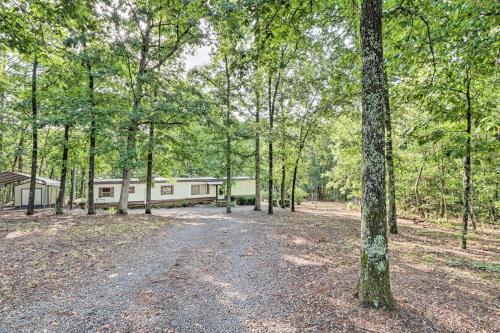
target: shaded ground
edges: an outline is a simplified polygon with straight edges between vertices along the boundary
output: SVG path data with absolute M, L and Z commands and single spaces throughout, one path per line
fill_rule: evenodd
M 73 215 L 60 218 L 43 211 L 33 218 L 24 217 L 23 212 L 0 212 L 0 332 L 313 332 L 499 332 L 500 297 L 499 231 L 483 229 L 471 236 L 467 252 L 459 249 L 459 227 L 449 223 L 435 226 L 407 221 L 400 222 L 401 235 L 391 237 L 391 283 L 399 308 L 391 313 L 361 308 L 352 296 L 358 273 L 359 215 L 338 204 L 304 204 L 295 215 L 278 208 L 272 217 L 252 211 L 250 207 L 237 207 L 231 216 L 224 214 L 222 208 L 200 207 L 155 210 L 154 216 L 130 215 L 126 217 Z

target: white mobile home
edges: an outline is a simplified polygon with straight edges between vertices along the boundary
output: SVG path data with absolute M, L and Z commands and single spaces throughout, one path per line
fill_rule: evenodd
M 191 178 L 176 178 L 172 179 L 160 178 L 155 178 L 151 191 L 151 200 L 153 205 L 180 202 L 189 202 L 196 203 L 209 202 L 217 200 L 223 200 L 225 197 L 223 193 L 223 179 L 204 177 L 195 177 Z M 121 188 L 121 179 L 96 179 L 94 182 L 94 195 L 96 207 L 104 207 L 113 206 L 118 204 Z M 137 179 L 132 179 L 128 190 L 129 196 L 128 200 L 129 207 L 138 206 L 143 206 L 146 201 L 146 183 Z M 251 196 L 255 195 L 255 179 L 250 177 L 233 177 L 232 194 L 233 197 Z
M 4 172 L 0 174 L 0 185 L 14 184 L 14 207 L 25 207 L 28 205 L 30 184 L 30 175 L 17 172 Z M 36 180 L 34 203 L 36 207 L 50 207 L 55 205 L 58 194 L 60 182 L 52 179 L 41 177 L 37 177 Z

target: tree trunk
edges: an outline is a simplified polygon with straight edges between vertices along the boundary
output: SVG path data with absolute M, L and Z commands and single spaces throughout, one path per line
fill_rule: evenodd
M 269 132 L 268 155 L 268 168 L 269 166 L 268 175 L 268 202 L 269 200 L 268 209 L 268 214 L 271 215 L 273 214 L 273 156 L 273 146 L 274 118 L 275 104 L 277 93 L 278 88 L 280 80 L 280 76 L 279 72 L 275 83 L 274 94 L 272 91 L 272 72 L 269 72 L 268 83 L 268 98 L 269 120 Z
M 32 151 L 31 172 L 30 185 L 28 205 L 27 211 L 27 215 L 33 215 L 34 213 L 35 194 L 36 184 L 37 167 L 38 149 L 38 136 L 37 129 L 38 131 L 37 108 L 37 75 L 38 61 L 36 57 L 35 58 L 32 65 L 32 80 L 31 84 L 32 92 L 31 96 L 32 116 Z
M 491 221 L 493 225 L 495 225 L 497 221 L 497 213 L 495 204 L 498 200 L 499 195 L 498 194 L 498 189 L 495 190 L 495 194 L 490 200 L 490 211 Z
M 255 202 L 254 211 L 261 211 L 261 199 L 260 176 L 261 171 L 260 164 L 260 93 L 258 85 L 256 87 L 256 108 L 255 121 L 256 125 L 255 148 Z
M 445 167 L 444 158 L 442 157 L 441 156 L 439 168 L 440 172 L 440 198 L 439 213 L 439 217 L 443 218 L 444 216 L 447 220 L 447 211 L 445 193 L 446 193 L 445 184 Z
M 226 156 L 226 213 L 231 213 L 231 205 L 232 173 L 232 165 L 231 134 L 231 103 L 230 98 L 231 90 L 230 79 L 229 66 L 227 56 L 226 54 L 224 57 L 225 64 L 226 86 L 225 102 L 226 106 L 226 117 L 225 121 L 226 133 L 226 147 L 225 152 Z
M 476 226 L 477 219 L 475 214 L 474 203 L 474 195 L 473 197 L 474 190 L 474 186 L 472 176 L 473 171 L 472 170 L 472 165 L 471 168 L 471 172 L 470 170 L 471 175 L 470 182 L 470 189 L 469 208 L 469 218 L 471 222 L 474 233 L 477 229 L 477 224 Z
M 153 163 L 154 141 L 154 125 L 151 121 L 149 131 L 149 143 L 148 147 L 147 166 L 147 172 L 146 195 L 146 199 L 145 214 L 151 214 L 152 205 L 151 202 L 151 191 L 152 185 Z
M 87 170 L 83 169 L 81 171 L 81 176 L 79 188 L 79 195 L 78 193 L 79 198 L 83 198 L 85 195 L 85 177 L 86 171 Z
M 67 123 L 64 128 L 64 136 L 63 149 L 62 160 L 61 173 L 59 191 L 58 197 L 56 203 L 56 215 L 61 215 L 64 213 L 64 209 L 65 189 L 67 172 L 68 156 L 68 152 L 69 148 L 68 147 L 70 127 Z
M 74 166 L 72 169 L 71 181 L 70 196 L 70 210 L 72 210 L 73 209 L 75 192 L 76 192 L 76 169 Z
M 285 207 L 285 182 L 286 170 L 285 165 L 283 160 L 283 163 L 281 171 L 281 176 L 280 195 L 280 206 L 283 210 Z
M 421 166 L 419 170 L 419 172 L 415 182 L 414 189 L 416 204 L 416 206 L 419 212 L 421 217 L 425 219 L 426 217 L 425 211 L 422 206 L 419 190 L 419 185 L 423 171 L 424 165 L 425 165 L 425 161 L 424 161 Z
M 472 113 L 471 106 L 470 85 L 470 81 L 469 70 L 467 67 L 466 72 L 466 100 L 467 104 L 466 109 L 466 153 L 464 161 L 463 196 L 463 214 L 462 218 L 463 224 L 461 241 L 463 241 L 461 245 L 462 249 L 466 249 L 467 245 L 467 235 L 468 221 L 470 213 L 470 201 L 471 179 L 471 123 Z
M 142 44 L 138 72 L 135 81 L 134 101 L 132 107 L 132 113 L 130 116 L 130 124 L 128 129 L 127 138 L 126 153 L 122 161 L 122 180 L 117 213 L 123 215 L 128 214 L 128 191 L 130 184 L 131 172 L 131 168 L 135 159 L 136 137 L 138 129 L 138 121 L 140 118 L 140 107 L 143 96 L 143 84 L 147 63 L 150 44 L 150 34 L 151 30 L 150 26 L 147 26 L 142 37 Z
M 363 207 L 362 211 L 361 270 L 357 290 L 357 296 L 362 304 L 378 308 L 394 308 L 394 302 L 390 286 L 389 269 L 388 244 L 386 233 L 387 226 L 386 213 L 384 131 L 385 122 L 384 111 L 383 47 L 382 40 L 382 0 L 363 0 L 361 8 L 361 39 L 362 61 L 362 152 L 363 162 L 362 169 Z
M 297 177 L 298 167 L 300 158 L 298 156 L 297 158 L 294 165 L 293 175 L 292 182 L 291 201 L 291 211 L 294 212 L 295 212 L 295 193 Z
M 87 53 L 86 40 L 85 42 L 85 38 L 83 44 L 85 55 L 85 64 L 87 72 L 88 80 L 88 90 L 90 106 L 90 119 L 91 117 L 89 136 L 89 160 L 88 181 L 87 204 L 87 215 L 95 215 L 94 183 L 95 171 L 95 160 L 96 138 L 96 124 L 97 126 L 95 111 L 94 81 L 94 77 L 90 60 Z
M 138 129 L 137 125 L 134 123 L 129 126 L 127 136 L 126 155 L 122 160 L 123 165 L 122 172 L 122 179 L 118 208 L 117 214 L 124 215 L 128 214 L 128 190 L 130 186 L 131 172 L 131 164 L 135 157 L 136 135 Z
M 386 140 L 385 144 L 386 154 L 387 176 L 387 191 L 388 198 L 387 213 L 389 229 L 391 234 L 398 234 L 396 208 L 396 198 L 395 179 L 393 155 L 392 136 L 392 131 L 391 114 L 389 98 L 389 89 L 387 75 L 384 70 L 384 95 L 385 117 L 385 136 Z

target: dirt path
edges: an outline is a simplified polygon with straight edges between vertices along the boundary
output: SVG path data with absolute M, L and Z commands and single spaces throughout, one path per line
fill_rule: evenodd
M 251 207 L 239 207 L 229 216 L 221 208 L 199 207 L 154 210 L 155 217 L 131 216 L 123 220 L 114 216 L 86 217 L 68 216 L 66 220 L 58 220 L 50 215 L 31 222 L 30 232 L 16 229 L 28 222 L 18 215 L 0 235 L 6 239 L 0 245 L 0 259 L 8 262 L 0 272 L 0 281 L 19 280 L 22 288 L 9 287 L 12 293 L 0 300 L 0 333 L 21 332 L 154 332 L 186 333 L 195 332 L 420 332 L 500 332 L 498 317 L 500 310 L 499 238 L 497 230 L 479 232 L 470 238 L 470 250 L 460 250 L 455 236 L 459 226 L 431 226 L 400 220 L 400 235 L 390 237 L 391 261 L 391 284 L 399 308 L 392 312 L 362 308 L 353 296 L 359 269 L 359 215 L 340 204 L 320 206 L 303 204 L 296 214 L 277 208 L 274 216 L 252 211 Z M 31 278 L 55 270 L 60 276 L 51 283 L 27 287 Z M 50 265 L 45 262 L 33 268 L 29 264 L 41 250 L 49 261 L 56 249 L 58 259 Z M 94 247 L 100 259 L 90 263 Z M 85 248 L 69 261 L 74 248 Z M 26 279 L 20 275 L 29 270 L 36 274 Z M 124 237 L 124 233 L 137 233 L 134 237 Z M 60 265 L 70 265 L 64 270 L 56 270 Z M 153 229 L 143 233 L 139 227 Z

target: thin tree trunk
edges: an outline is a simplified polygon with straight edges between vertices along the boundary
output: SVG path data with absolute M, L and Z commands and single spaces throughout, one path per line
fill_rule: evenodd
M 260 164 L 260 93 L 258 85 L 256 87 L 256 108 L 255 121 L 256 125 L 255 148 L 255 202 L 254 211 L 261 211 L 261 199 L 260 176 L 261 171 Z
M 154 141 L 154 125 L 151 121 L 149 131 L 149 143 L 148 147 L 147 166 L 147 172 L 146 195 L 146 199 L 145 214 L 151 214 L 152 205 L 151 202 L 152 175 L 153 173 L 153 163 Z
M 471 169 L 470 188 L 469 208 L 469 217 L 472 225 L 473 231 L 476 231 L 477 227 L 476 223 L 477 221 L 474 208 L 474 195 L 473 197 L 474 187 L 472 175 L 472 171 Z
M 295 212 L 295 191 L 296 187 L 297 175 L 299 163 L 299 157 L 297 157 L 297 158 L 294 165 L 293 175 L 292 182 L 291 201 L 291 211 L 294 212 Z
M 225 95 L 226 113 L 225 125 L 226 129 L 226 147 L 225 151 L 226 155 L 226 213 L 231 213 L 232 179 L 232 167 L 231 128 L 231 104 L 230 97 L 231 91 L 229 67 L 227 56 L 225 54 L 224 58 L 226 81 L 226 93 Z
M 491 221 L 493 225 L 495 225 L 497 221 L 497 212 L 495 204 L 495 202 L 498 202 L 499 198 L 498 184 L 497 182 L 496 187 L 494 194 L 490 200 L 490 209 Z
M 32 92 L 31 96 L 32 116 L 32 151 L 31 172 L 30 185 L 28 205 L 27 211 L 27 215 L 33 215 L 34 213 L 35 196 L 36 182 L 37 168 L 38 148 L 38 136 L 37 129 L 38 131 L 37 108 L 37 75 L 38 61 L 36 57 L 35 58 L 32 65 Z
M 391 234 L 398 234 L 396 208 L 396 200 L 395 177 L 393 156 L 392 133 L 391 112 L 390 108 L 388 78 L 386 73 L 384 70 L 384 94 L 385 116 L 385 136 L 386 140 L 385 143 L 386 154 L 387 176 L 387 192 L 388 198 L 387 213 L 389 229 Z
M 283 163 L 281 171 L 281 176 L 280 195 L 280 205 L 283 210 L 286 206 L 285 205 L 285 182 L 286 170 L 285 165 L 283 160 Z
M 76 169 L 74 166 L 72 169 L 71 179 L 70 198 L 70 210 L 72 210 L 73 209 L 75 192 L 76 192 Z
M 13 173 L 16 169 L 16 164 L 17 166 L 17 171 L 21 173 L 23 172 L 23 154 L 24 140 L 25 136 L 24 133 L 28 127 L 24 127 L 20 132 L 20 136 L 18 145 L 16 151 L 16 155 L 12 164 L 12 171 Z
M 440 172 L 440 198 L 439 215 L 442 219 L 444 216 L 447 220 L 447 214 L 446 199 L 445 195 L 446 191 L 445 184 L 445 165 L 443 157 L 441 157 L 440 162 L 439 168 Z
M 56 203 L 56 215 L 62 215 L 64 212 L 64 207 L 65 191 L 67 171 L 69 144 L 68 146 L 69 138 L 70 126 L 67 124 L 65 124 L 64 131 L 64 136 L 63 149 L 62 160 L 61 173 L 59 191 L 58 197 Z
M 85 55 L 85 64 L 87 72 L 88 82 L 88 90 L 90 106 L 90 120 L 89 143 L 89 160 L 88 181 L 87 204 L 87 215 L 94 215 L 95 213 L 94 186 L 95 168 L 96 133 L 96 127 L 97 125 L 95 112 L 94 77 L 90 60 L 87 53 L 87 48 L 85 38 L 83 44 Z
M 272 91 L 272 72 L 269 72 L 268 83 L 268 98 L 269 120 L 269 132 L 268 155 L 268 202 L 269 200 L 268 209 L 268 214 L 271 215 L 273 214 L 273 175 L 273 143 L 274 123 L 274 119 L 275 103 L 279 84 L 280 80 L 280 75 L 279 71 L 275 82 L 274 93 Z
M 362 304 L 377 308 L 394 308 L 394 302 L 390 286 L 388 250 L 388 243 L 386 234 L 387 226 L 386 213 L 384 131 L 384 94 L 382 24 L 382 0 L 363 0 L 361 8 L 361 39 L 362 61 L 362 166 L 362 192 L 363 200 L 361 238 L 361 267 L 360 276 L 357 288 L 357 296 Z
M 85 178 L 86 170 L 84 169 L 82 169 L 81 174 L 81 176 L 79 188 L 79 195 L 78 193 L 79 198 L 83 198 L 85 195 Z
M 463 223 L 462 234 L 461 240 L 463 241 L 461 245 L 462 249 L 466 249 L 467 245 L 467 235 L 468 221 L 470 213 L 470 202 L 471 180 L 471 124 L 472 112 L 471 107 L 470 84 L 470 79 L 469 70 L 467 67 L 466 72 L 466 100 L 467 104 L 466 111 L 466 136 L 467 134 L 466 143 L 466 153 L 464 161 L 463 196 L 463 214 L 462 219 Z
M 424 161 L 421 166 L 415 182 L 414 189 L 416 205 L 421 217 L 425 219 L 426 217 L 425 211 L 422 206 L 419 190 L 419 186 L 425 163 L 425 161 Z

